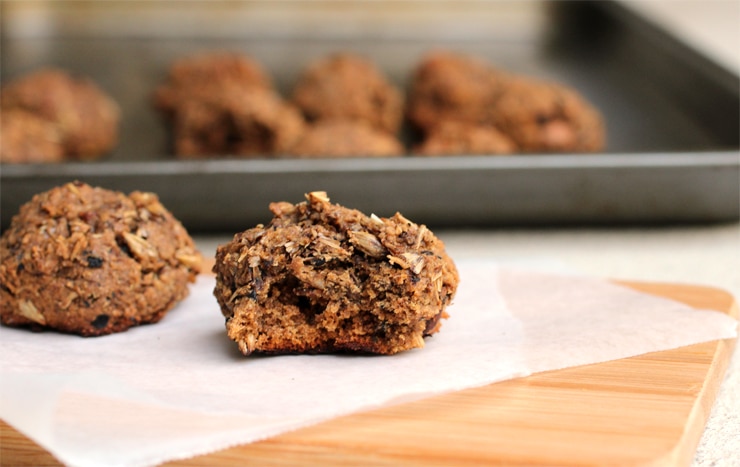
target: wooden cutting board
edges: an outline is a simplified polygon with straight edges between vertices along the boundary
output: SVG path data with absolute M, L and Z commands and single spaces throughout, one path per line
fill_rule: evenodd
M 171 462 L 168 466 L 299 465 L 344 466 L 349 465 L 478 465 L 482 464 L 558 466 L 567 465 L 590 466 L 622 465 L 645 466 L 685 466 L 690 464 L 730 358 L 736 339 L 728 339 L 599 364 L 549 372 L 404 404 L 342 417 L 266 440 L 183 461 Z M 678 300 L 694 307 L 717 310 L 738 317 L 738 307 L 729 293 L 708 287 L 629 282 L 624 284 L 645 292 Z M 42 465 L 60 465 L 54 458 L 33 442 L 2 422 L 0 462 L 7 466 Z

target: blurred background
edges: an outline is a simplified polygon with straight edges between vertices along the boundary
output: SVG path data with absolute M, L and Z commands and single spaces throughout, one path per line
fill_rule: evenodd
M 275 199 L 297 199 L 320 184 L 336 198 L 361 209 L 389 215 L 396 209 L 436 227 L 483 227 L 513 225 L 552 225 L 657 224 L 738 220 L 738 165 L 734 154 L 740 146 L 738 106 L 738 2 L 730 0 L 690 1 L 461 1 L 457 2 L 227 1 L 11 1 L 0 2 L 3 46 L 0 52 L 0 77 L 4 82 L 44 66 L 55 66 L 92 79 L 116 101 L 122 111 L 118 144 L 97 163 L 54 166 L 4 166 L 1 211 L 12 212 L 33 194 L 73 178 L 120 190 L 144 189 L 156 192 L 189 228 L 200 231 L 222 231 L 265 220 L 265 205 Z M 415 67 L 427 51 L 446 48 L 479 57 L 506 72 L 571 86 L 603 113 L 607 136 L 605 151 L 585 156 L 566 152 L 542 156 L 406 158 L 399 160 L 247 160 L 230 157 L 185 162 L 173 156 L 171 129 L 153 107 L 152 95 L 175 60 L 197 53 L 225 49 L 248 55 L 262 64 L 286 99 L 302 71 L 316 60 L 336 51 L 351 51 L 369 58 L 400 90 L 407 91 Z M 418 135 L 405 124 L 398 137 L 409 147 Z M 229 201 L 237 197 L 251 200 L 235 209 Z

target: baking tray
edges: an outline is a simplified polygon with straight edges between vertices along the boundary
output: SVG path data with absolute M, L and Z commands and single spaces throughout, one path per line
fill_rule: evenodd
M 737 221 L 740 217 L 740 80 L 733 74 L 618 3 L 598 1 L 333 2 L 10 2 L 1 3 L 3 44 L 0 54 L 0 76 L 3 80 L 48 64 L 92 77 L 118 101 L 122 108 L 121 142 L 112 154 L 97 162 L 48 165 L 2 165 L 0 179 L 2 227 L 31 195 L 75 179 L 121 191 L 143 190 L 157 192 L 164 204 L 193 232 L 234 232 L 269 220 L 268 203 L 277 200 L 299 201 L 308 191 L 325 190 L 335 202 L 387 217 L 397 211 L 433 227 L 487 227 L 509 225 L 546 225 L 651 224 Z M 481 55 L 503 69 L 566 83 L 576 88 L 604 112 L 609 138 L 607 150 L 601 154 L 518 155 L 427 158 L 316 160 L 177 160 L 169 153 L 167 128 L 149 102 L 153 88 L 164 79 L 171 60 L 199 51 L 225 49 L 241 51 L 261 61 L 273 75 L 280 90 L 287 93 L 300 71 L 312 60 L 338 50 L 350 50 L 369 56 L 397 85 L 405 87 L 411 71 L 424 52 L 439 47 Z

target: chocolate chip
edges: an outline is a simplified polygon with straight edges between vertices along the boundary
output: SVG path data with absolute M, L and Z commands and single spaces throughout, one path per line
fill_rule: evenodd
M 109 321 L 109 316 L 105 314 L 100 314 L 91 322 L 92 326 L 96 329 L 101 329 L 107 326 L 107 325 Z
M 89 268 L 101 268 L 103 264 L 103 259 L 92 255 L 88 255 L 86 258 L 87 262 Z

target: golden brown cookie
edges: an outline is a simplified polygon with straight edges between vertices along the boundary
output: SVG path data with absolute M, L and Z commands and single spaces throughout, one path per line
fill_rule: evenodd
M 407 110 L 407 115 L 410 122 L 423 132 L 427 132 L 444 121 L 458 121 L 473 125 L 488 124 L 501 90 L 500 86 L 504 75 L 481 58 L 449 51 L 433 51 L 424 56 L 414 69 L 410 85 Z
M 214 293 L 226 318 L 227 333 L 243 353 L 319 353 L 343 351 L 389 354 L 424 346 L 424 338 L 438 332 L 447 306 L 454 296 L 459 279 L 456 267 L 439 239 L 423 225 L 418 225 L 398 214 L 390 218 L 380 218 L 330 203 L 324 191 L 307 194 L 307 202 L 296 204 L 280 202 L 269 205 L 274 217 L 267 226 L 261 225 L 235 235 L 232 241 L 218 248 L 214 268 L 217 281 Z
M 0 104 L 3 112 L 15 109 L 26 111 L 53 124 L 60 137 L 65 159 L 78 159 L 85 160 L 96 159 L 108 152 L 118 143 L 119 106 L 90 79 L 72 76 L 63 70 L 48 68 L 23 76 L 3 86 L 0 96 Z
M 319 157 L 380 157 L 399 156 L 404 153 L 404 147 L 397 138 L 385 132 L 376 129 L 361 121 L 339 120 L 321 120 L 309 126 L 287 155 L 304 158 Z
M 4 163 L 27 163 L 60 162 L 64 160 L 65 153 L 60 132 L 55 124 L 30 112 L 19 109 L 11 109 L 6 111 L 2 111 L 0 117 L 0 161 Z
M 453 121 L 444 121 L 430 130 L 422 142 L 414 148 L 414 154 L 428 156 L 454 155 L 509 154 L 516 152 L 516 146 L 511 139 L 491 126 L 469 124 Z
M 401 92 L 389 82 L 372 61 L 358 55 L 346 53 L 337 53 L 319 60 L 309 65 L 303 72 L 294 88 L 292 100 L 301 109 L 308 120 L 338 119 L 363 121 L 378 129 L 394 134 L 398 133 L 403 117 L 403 98 Z
M 215 91 L 224 86 L 234 87 L 240 89 L 256 89 L 273 90 L 272 79 L 259 63 L 247 56 L 235 52 L 221 51 L 199 53 L 176 60 L 170 67 L 166 81 L 157 88 L 154 94 L 154 101 L 155 107 L 167 115 L 172 115 L 185 100 L 207 98 Z
M 497 102 L 491 123 L 511 138 L 522 152 L 592 152 L 603 151 L 605 144 L 605 130 L 601 114 L 575 90 L 565 85 L 522 77 L 512 77 L 507 82 Z
M 473 56 L 450 52 L 440 51 L 428 54 L 415 68 L 412 80 L 407 111 L 409 120 L 431 140 L 416 150 L 423 153 L 427 144 L 434 146 L 432 153 L 441 145 L 445 151 L 456 148 L 477 148 L 484 149 L 483 140 L 487 140 L 492 149 L 491 153 L 512 152 L 524 153 L 583 152 L 602 151 L 605 145 L 605 128 L 600 113 L 575 90 L 564 85 L 501 72 L 482 59 Z M 514 152 L 499 144 L 494 144 L 492 135 L 482 136 L 481 127 L 489 127 L 492 132 L 503 134 L 514 146 Z M 453 131 L 447 128 L 440 133 L 434 130 L 446 122 L 468 125 L 466 130 L 461 131 L 459 126 Z M 467 130 L 478 128 L 472 133 Z
M 188 295 L 188 283 L 193 281 L 200 270 L 202 258 L 185 229 L 162 205 L 153 193 L 135 192 L 128 195 L 74 182 L 37 195 L 22 207 L 0 239 L 0 318 L 5 325 L 30 327 L 37 330 L 50 329 L 87 336 L 96 336 L 123 331 L 135 325 L 157 322 L 178 302 Z
M 174 119 L 174 141 L 176 154 L 181 158 L 196 158 L 227 155 L 241 157 L 269 157 L 283 154 L 289 151 L 304 132 L 305 123 L 299 111 L 272 91 L 260 89 L 242 89 L 228 86 L 224 86 L 199 99 L 190 99 L 182 102 L 177 108 Z
M 172 126 L 174 151 L 180 158 L 195 158 L 221 156 L 253 157 L 268 156 L 284 153 L 302 133 L 304 125 L 303 118 L 297 109 L 285 101 L 274 91 L 271 78 L 258 62 L 240 53 L 219 51 L 198 54 L 178 60 L 171 65 L 167 79 L 154 93 L 154 104 Z

